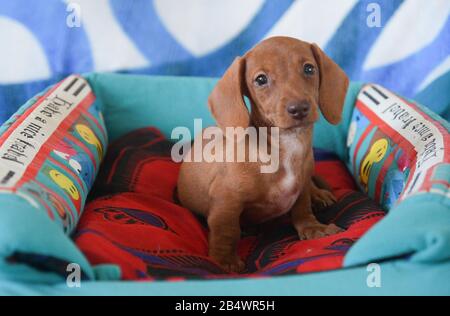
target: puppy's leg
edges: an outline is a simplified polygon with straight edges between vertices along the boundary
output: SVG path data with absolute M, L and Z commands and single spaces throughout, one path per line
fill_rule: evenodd
M 239 206 L 231 204 L 225 200 L 215 200 L 210 209 L 208 217 L 208 225 L 210 230 L 209 235 L 209 256 L 222 266 L 226 271 L 233 272 L 240 272 L 244 270 L 244 263 L 239 257 L 237 253 L 237 245 L 240 239 L 241 232 L 240 227 L 240 215 L 242 210 Z
M 296 229 L 300 239 L 302 240 L 307 239 L 313 239 L 335 234 L 342 231 L 340 228 L 333 224 L 327 225 L 319 223 L 313 214 L 311 203 L 311 186 L 307 185 L 294 205 L 291 211 L 293 224 Z
M 311 194 L 312 206 L 314 210 L 317 210 L 329 206 L 333 204 L 337 201 L 336 198 L 329 188 L 327 183 L 324 180 L 317 177 L 313 177 L 311 181 Z

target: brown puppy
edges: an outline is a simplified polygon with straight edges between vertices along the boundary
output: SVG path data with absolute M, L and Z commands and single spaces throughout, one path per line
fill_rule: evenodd
M 301 239 L 317 238 L 341 231 L 334 225 L 324 225 L 318 222 L 312 212 L 312 202 L 331 204 L 336 200 L 329 191 L 319 188 L 312 179 L 314 165 L 312 147 L 313 123 L 319 119 L 319 109 L 330 123 L 335 124 L 339 122 L 348 85 L 348 77 L 318 46 L 289 37 L 273 37 L 262 42 L 241 57 L 237 57 L 213 90 L 208 101 L 210 109 L 219 127 L 225 132 L 225 127 L 279 127 L 279 169 L 272 173 L 261 173 L 260 162 L 184 162 L 181 167 L 178 184 L 179 199 L 184 206 L 207 217 L 209 229 L 209 255 L 227 270 L 238 272 L 245 267 L 235 251 L 239 240 L 242 222 L 259 223 L 291 211 L 293 223 Z M 244 95 L 250 100 L 252 110 L 249 114 L 244 102 Z M 200 134 L 194 141 L 194 147 L 204 141 Z M 231 150 L 229 145 L 223 152 Z M 253 146 L 246 143 L 248 149 Z

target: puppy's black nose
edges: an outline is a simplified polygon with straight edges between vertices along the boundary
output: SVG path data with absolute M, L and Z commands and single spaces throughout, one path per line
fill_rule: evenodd
M 299 120 L 304 118 L 308 115 L 310 108 L 310 107 L 309 103 L 305 102 L 291 102 L 293 103 L 288 103 L 287 107 L 287 111 L 292 118 Z

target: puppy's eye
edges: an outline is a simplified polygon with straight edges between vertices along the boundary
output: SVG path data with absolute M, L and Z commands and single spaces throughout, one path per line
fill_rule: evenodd
M 310 76 L 314 75 L 315 71 L 315 69 L 314 65 L 308 63 L 306 64 L 305 64 L 303 69 L 304 73 L 305 74 L 309 76 Z
M 263 86 L 267 84 L 268 80 L 267 76 L 262 74 L 261 74 L 256 77 L 255 82 L 258 86 Z

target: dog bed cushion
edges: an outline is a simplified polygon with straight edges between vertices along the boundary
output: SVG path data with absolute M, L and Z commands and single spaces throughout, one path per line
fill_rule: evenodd
M 380 86 L 371 84 L 363 87 L 357 98 L 347 138 L 347 146 L 349 150 L 349 157 L 347 164 L 362 191 L 365 192 L 386 209 L 392 208 L 394 204 L 404 200 L 408 196 L 419 193 L 432 192 L 445 196 L 448 192 L 448 182 L 450 155 L 450 138 L 445 123 L 426 114 L 424 109 L 418 105 L 403 98 Z
M 70 76 L 29 101 L 10 119 L 0 128 L 0 204 L 3 212 L 9 212 L 21 218 L 19 228 L 16 223 L 9 225 L 8 217 L 2 224 L 0 235 L 10 241 L 1 249 L 9 264 L 26 264 L 46 270 L 65 272 L 65 267 L 71 258 L 83 263 L 88 270 L 86 261 L 73 245 L 69 245 L 70 240 L 61 234 L 69 235 L 75 228 L 82 213 L 87 196 L 93 184 L 107 145 L 107 135 L 100 108 L 90 87 L 86 80 L 79 76 Z M 38 226 L 41 230 L 41 235 L 30 237 L 27 232 L 34 231 Z M 58 239 L 63 242 L 60 248 L 53 248 L 48 245 L 56 243 L 53 239 Z M 43 213 L 50 219 L 51 223 L 42 218 Z M 33 212 L 20 213 L 31 208 Z
M 172 145 L 157 129 L 143 128 L 127 134 L 111 144 L 93 191 L 92 200 L 87 204 L 74 239 L 77 245 L 93 265 L 104 264 L 117 264 L 120 268 L 123 279 L 217 278 L 230 276 L 208 257 L 207 228 L 205 220 L 179 205 L 176 198 L 176 187 L 179 165 L 171 160 L 170 154 Z M 365 195 L 359 192 L 344 164 L 331 152 L 315 149 L 316 172 L 329 182 L 339 200 L 338 204 L 316 211 L 316 216 L 323 222 L 332 222 L 348 230 L 339 234 L 315 240 L 299 241 L 296 231 L 291 224 L 289 216 L 283 217 L 252 229 L 244 234 L 238 246 L 240 255 L 246 263 L 245 276 L 276 275 L 317 271 L 340 268 L 347 251 L 361 235 L 384 216 L 384 210 Z
M 12 192 L 30 201 L 32 205 L 43 209 L 49 217 L 57 222 L 65 232 L 70 233 L 76 226 L 79 217 L 84 207 L 84 203 L 91 188 L 100 165 L 107 139 L 106 132 L 101 113 L 94 102 L 95 98 L 89 86 L 85 80 L 77 76 L 71 76 L 43 94 L 33 99 L 20 109 L 18 113 L 5 123 L 0 131 L 0 188 L 3 193 Z

